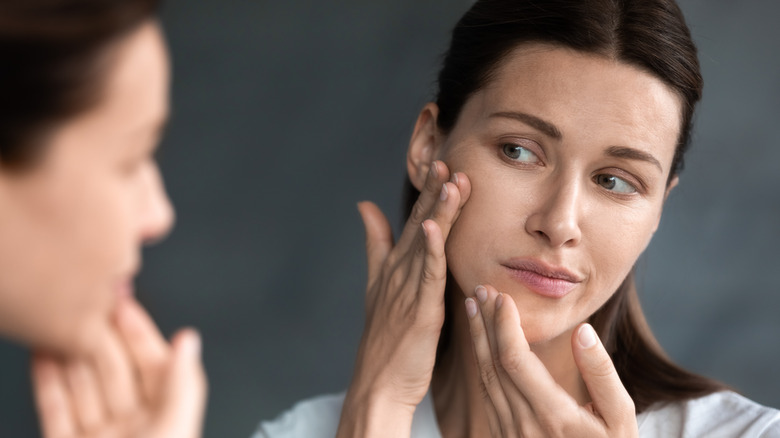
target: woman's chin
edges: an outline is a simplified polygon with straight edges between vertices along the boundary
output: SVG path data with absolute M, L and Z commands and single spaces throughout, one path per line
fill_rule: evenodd
M 572 330 L 576 327 L 577 323 L 572 324 L 570 321 L 563 320 L 560 315 L 544 315 L 544 312 L 534 313 L 524 312 L 520 309 L 521 321 L 521 325 L 525 337 L 528 343 L 532 346 L 540 346 L 554 342 L 556 343 L 561 342 L 569 343 Z
M 111 329 L 110 318 L 106 315 L 102 316 L 97 315 L 83 318 L 73 323 L 60 322 L 57 326 L 47 326 L 45 331 L 40 332 L 32 339 L 24 339 L 24 343 L 34 350 L 39 350 L 62 357 L 70 358 L 79 357 L 89 357 L 94 356 L 94 352 L 99 349 L 102 342 Z

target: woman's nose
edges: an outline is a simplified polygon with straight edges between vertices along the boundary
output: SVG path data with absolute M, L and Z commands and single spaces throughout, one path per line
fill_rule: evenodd
M 172 228 L 175 218 L 175 212 L 165 190 L 164 185 L 159 170 L 156 166 L 151 166 L 146 177 L 145 191 L 142 210 L 141 231 L 141 240 L 146 244 L 152 244 L 164 238 Z
M 554 185 L 548 192 L 542 196 L 536 208 L 528 218 L 525 225 L 527 232 L 539 239 L 544 240 L 547 245 L 556 248 L 576 245 L 581 241 L 580 216 L 582 208 L 581 188 L 577 181 L 563 184 Z

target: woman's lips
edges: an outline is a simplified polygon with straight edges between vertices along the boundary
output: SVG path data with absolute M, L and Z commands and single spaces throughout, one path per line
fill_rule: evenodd
M 131 268 L 126 271 L 123 275 L 121 275 L 115 284 L 115 289 L 119 297 L 126 298 L 134 296 L 135 292 L 135 279 L 140 270 L 140 263 L 133 263 Z
M 129 279 L 122 280 L 118 282 L 116 288 L 118 296 L 122 298 L 128 298 L 134 296 L 134 282 L 132 278 L 127 278 Z
M 575 288 L 582 280 L 576 275 L 562 268 L 555 268 L 541 262 L 530 260 L 513 260 L 503 264 L 511 276 L 520 282 L 533 292 L 545 297 L 554 298 L 562 298 Z

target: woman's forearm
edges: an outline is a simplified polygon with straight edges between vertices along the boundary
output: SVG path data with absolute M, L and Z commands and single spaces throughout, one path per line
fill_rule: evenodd
M 410 436 L 413 415 L 416 407 L 392 401 L 389 397 L 383 396 L 376 391 L 369 392 L 349 390 L 344 402 L 337 434 L 337 438 L 360 438 L 364 437 L 397 438 L 406 438 Z

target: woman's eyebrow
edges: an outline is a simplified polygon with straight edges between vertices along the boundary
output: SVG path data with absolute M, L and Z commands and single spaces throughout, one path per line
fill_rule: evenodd
M 611 146 L 606 151 L 606 155 L 614 157 L 648 162 L 657 167 L 659 171 L 663 172 L 661 164 L 654 156 L 649 153 L 629 147 L 619 146 Z
M 522 122 L 540 131 L 551 138 L 558 140 L 562 139 L 562 135 L 559 129 L 551 123 L 530 114 L 519 112 L 498 112 L 490 114 L 489 118 L 507 118 L 517 120 Z
M 490 114 L 489 118 L 506 118 L 520 121 L 540 131 L 551 138 L 558 140 L 562 139 L 562 134 L 558 128 L 553 124 L 535 116 L 526 113 L 510 111 L 503 111 Z M 613 157 L 620 158 L 643 161 L 653 164 L 659 171 L 663 172 L 663 169 L 659 161 L 652 155 L 646 152 L 633 148 L 622 146 L 613 146 L 606 149 L 606 154 Z

